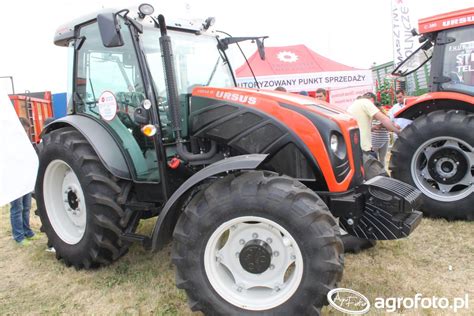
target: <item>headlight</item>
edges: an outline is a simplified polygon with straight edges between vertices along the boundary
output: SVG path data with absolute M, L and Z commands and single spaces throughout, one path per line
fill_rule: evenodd
M 337 153 L 338 149 L 339 143 L 337 135 L 333 134 L 330 139 L 330 146 L 331 150 L 335 153 Z
M 346 147 L 344 139 L 342 135 L 343 134 L 341 134 L 337 132 L 333 132 L 330 137 L 330 148 L 332 152 L 337 158 L 341 159 L 341 160 L 346 158 Z

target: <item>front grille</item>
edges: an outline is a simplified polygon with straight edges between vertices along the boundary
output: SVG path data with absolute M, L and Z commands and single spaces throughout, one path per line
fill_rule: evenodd
M 334 166 L 336 179 L 338 182 L 342 182 L 350 171 L 350 165 L 347 156 L 346 157 L 343 161 L 338 164 Z

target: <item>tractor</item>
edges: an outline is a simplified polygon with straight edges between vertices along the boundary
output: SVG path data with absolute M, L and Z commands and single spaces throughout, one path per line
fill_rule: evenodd
M 417 70 L 427 62 L 431 61 L 429 92 L 418 97 L 406 99 L 405 106 L 395 116 L 411 120 L 411 124 L 403 130 L 393 147 L 390 164 L 391 175 L 395 178 L 417 187 L 423 194 L 423 211 L 426 215 L 451 219 L 474 220 L 474 67 L 474 8 L 456 11 L 419 20 L 419 33 L 420 47 L 391 73 L 396 76 L 405 76 Z
M 318 103 L 315 99 L 281 92 L 236 88 L 236 82 L 227 54 L 229 46 L 246 39 L 256 42 L 262 59 L 265 54 L 262 37 L 251 38 L 223 37 L 213 29 L 213 17 L 200 22 L 179 20 L 166 23 L 164 15 L 155 15 L 152 5 L 144 4 L 137 9 L 105 10 L 78 19 L 59 28 L 53 38 L 56 45 L 66 47 L 70 53 L 68 115 L 45 126 L 39 148 L 39 168 L 36 189 L 38 212 L 50 245 L 55 248 L 57 258 L 77 269 L 89 269 L 111 264 L 127 253 L 131 244 L 136 243 L 151 251 L 159 251 L 173 239 L 172 261 L 176 267 L 176 285 L 186 291 L 191 309 L 209 314 L 319 314 L 321 307 L 327 303 L 327 294 L 341 280 L 343 269 L 343 244 L 340 237 L 340 226 L 353 236 L 374 240 L 406 238 L 417 226 L 421 219 L 419 190 L 400 181 L 378 176 L 365 182 L 359 131 L 355 120 L 346 113 Z M 150 234 L 136 232 L 141 219 L 156 218 L 156 225 Z

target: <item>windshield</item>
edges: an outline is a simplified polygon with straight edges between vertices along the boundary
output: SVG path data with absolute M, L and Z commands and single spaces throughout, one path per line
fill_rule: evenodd
M 422 66 L 429 60 L 430 60 L 432 56 L 433 46 L 430 41 L 426 41 L 411 55 L 406 59 L 398 65 L 398 66 L 392 73 L 393 75 L 398 76 L 405 76 L 412 73 L 417 70 Z
M 172 45 L 177 79 L 177 83 L 179 94 L 189 94 L 195 86 L 230 87 L 235 87 L 234 82 L 230 68 L 217 48 L 217 39 L 212 36 L 172 31 L 169 31 L 168 34 L 172 40 Z M 166 96 L 166 90 L 165 79 L 159 42 L 160 33 L 158 29 L 145 29 L 143 40 L 144 48 L 157 92 L 159 96 Z
M 443 76 L 450 79 L 448 82 L 442 83 L 442 89 L 445 90 L 454 91 L 474 95 L 474 36 L 474 25 L 450 30 L 448 30 L 445 37 L 452 39 L 449 43 L 445 45 L 444 51 L 443 70 Z

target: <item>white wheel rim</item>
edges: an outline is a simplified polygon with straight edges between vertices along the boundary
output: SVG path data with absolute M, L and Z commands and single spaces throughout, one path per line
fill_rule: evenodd
M 61 160 L 55 160 L 50 163 L 46 169 L 43 181 L 43 193 L 46 212 L 50 222 L 55 232 L 65 243 L 73 245 L 78 243 L 82 238 L 85 232 L 87 216 L 84 196 L 81 185 L 76 175 L 70 166 L 65 162 Z
M 251 216 L 244 216 L 227 221 L 218 227 L 210 237 L 205 248 L 204 259 L 205 272 L 209 281 L 214 289 L 224 300 L 242 309 L 259 311 L 274 308 L 286 302 L 297 290 L 301 282 L 303 274 L 303 258 L 297 243 L 287 230 L 275 222 L 266 218 Z M 271 264 L 267 270 L 259 274 L 250 273 L 243 268 L 239 260 L 239 253 L 250 240 L 259 240 L 264 241 L 272 248 Z
M 474 148 L 462 140 L 454 137 L 445 136 L 433 138 L 425 142 L 417 149 L 412 158 L 410 167 L 412 177 L 418 189 L 427 196 L 435 200 L 446 202 L 454 202 L 465 198 L 474 192 L 474 179 L 473 175 L 474 161 Z M 453 149 L 462 155 L 467 164 L 466 171 L 463 178 L 453 184 L 445 185 L 434 179 L 430 174 L 426 161 L 432 157 L 437 151 L 448 148 Z M 457 171 L 456 165 L 448 159 L 440 158 L 439 164 L 444 159 L 453 166 L 453 174 Z M 434 146 L 439 142 L 445 142 L 439 148 Z M 451 174 L 446 173 L 446 177 Z

